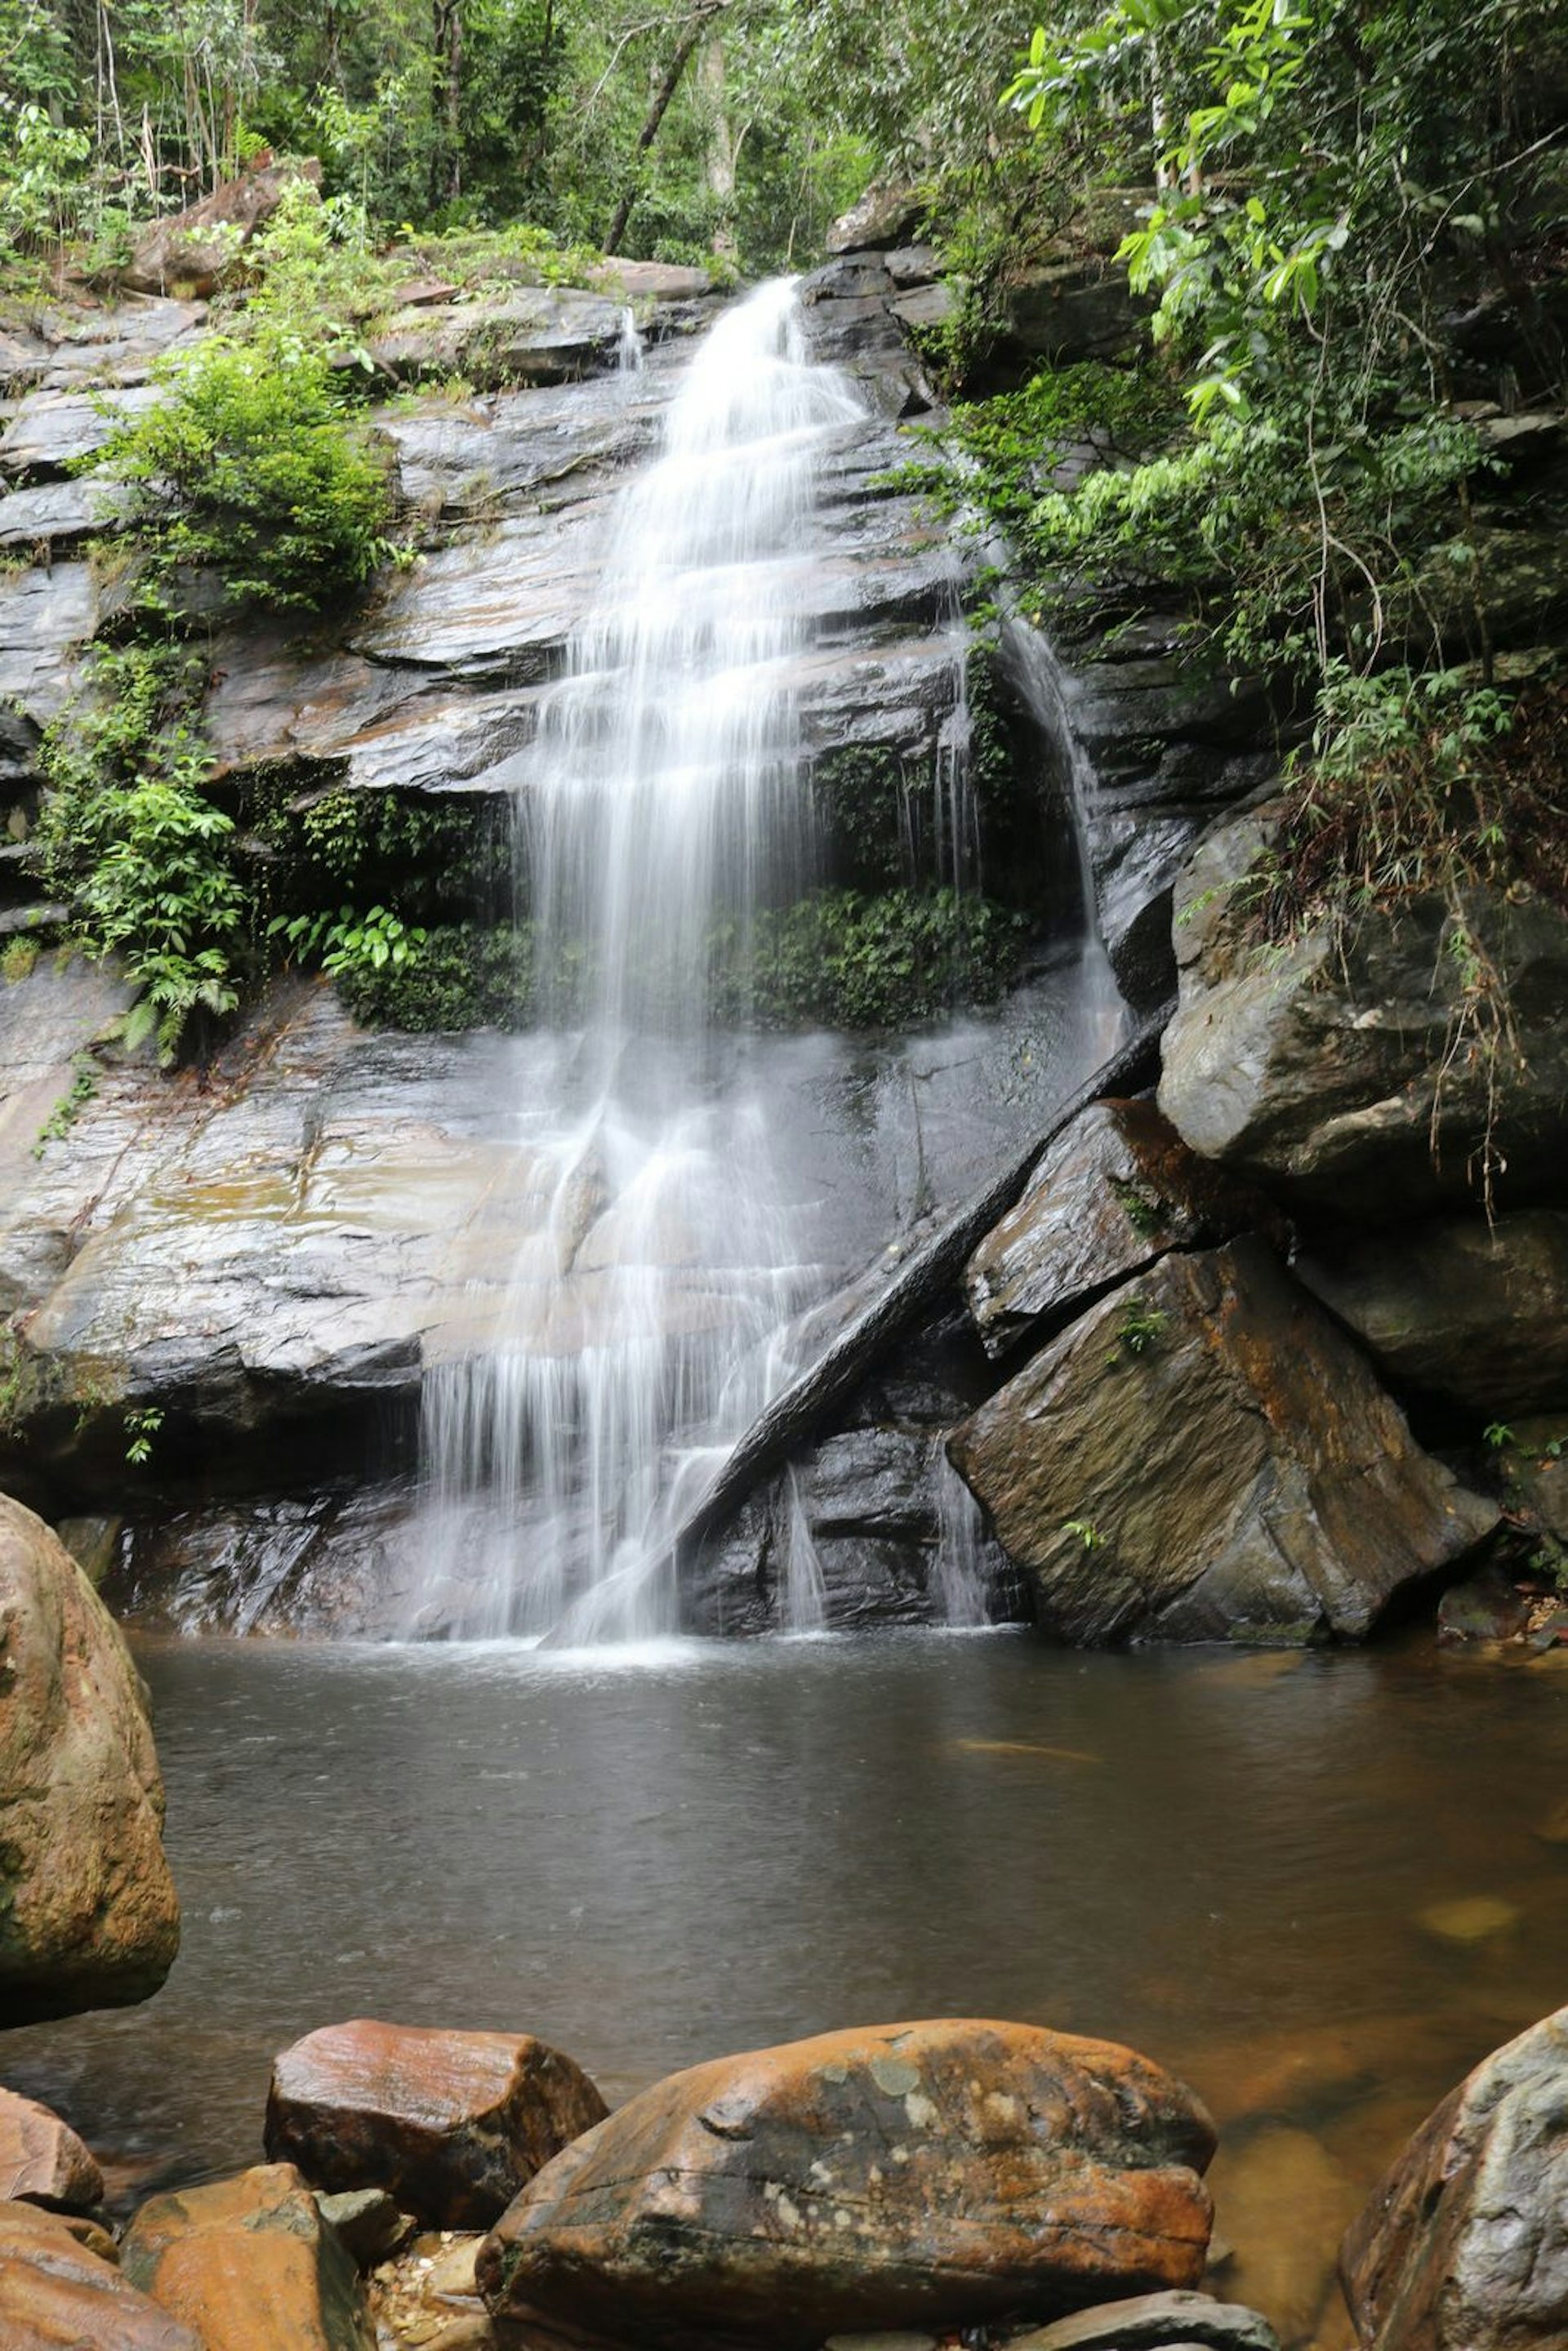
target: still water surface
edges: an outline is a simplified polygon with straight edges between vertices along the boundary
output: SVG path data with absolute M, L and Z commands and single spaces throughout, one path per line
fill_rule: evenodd
M 4 2078 L 60 2107 L 113 2163 L 120 2194 L 256 2160 L 270 2055 L 311 2026 L 362 2012 L 414 2022 L 526 2027 L 571 2052 L 615 2099 L 680 2064 L 835 2025 L 946 2012 L 1028 2019 L 1130 2041 L 1186 2074 L 1225 2126 L 1218 2212 L 1255 2298 L 1312 2302 L 1319 2286 L 1264 2275 L 1270 2196 L 1317 2243 L 1319 2282 L 1341 2219 L 1422 2114 L 1480 2053 L 1568 1998 L 1568 1847 L 1541 1834 L 1568 1789 L 1568 1656 L 1508 1667 L 1441 1657 L 1428 1648 L 1297 1656 L 1061 1655 L 1014 1633 L 671 1646 L 626 1662 L 492 1650 L 141 1641 L 169 1793 L 169 1844 L 185 1909 L 184 1948 L 167 1988 L 147 2006 L 5 2036 Z

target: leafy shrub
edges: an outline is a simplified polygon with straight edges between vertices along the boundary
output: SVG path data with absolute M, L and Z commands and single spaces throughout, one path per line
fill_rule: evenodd
M 996 1001 L 1016 966 L 1025 928 L 1021 919 L 982 899 L 942 889 L 925 893 L 902 889 L 872 897 L 853 891 L 821 893 L 758 917 L 747 955 L 737 935 L 722 935 L 717 944 L 716 997 L 720 1012 L 779 1028 L 819 1022 L 851 1029 L 912 1025 L 936 1017 L 957 1005 Z

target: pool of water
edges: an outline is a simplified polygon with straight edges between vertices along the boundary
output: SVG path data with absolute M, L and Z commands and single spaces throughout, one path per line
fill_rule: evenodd
M 1058 1654 L 1017 1633 L 668 1647 L 632 1655 L 141 1640 L 169 1793 L 168 1843 L 184 1905 L 184 1948 L 166 1989 L 149 2004 L 6 2035 L 4 2079 L 60 2108 L 108 2158 L 118 2196 L 256 2161 L 270 2056 L 305 2030 L 359 2013 L 417 2022 L 528 2028 L 573 2053 L 615 2099 L 685 2062 L 836 2026 L 945 2012 L 1025 2019 L 1126 2040 L 1179 2070 L 1214 2106 L 1226 2147 L 1215 2177 L 1228 2290 L 1262 2304 L 1296 2341 L 1339 2339 L 1325 2297 L 1338 2229 L 1421 2116 L 1481 2053 L 1568 1998 L 1568 1847 L 1545 1834 L 1568 1784 L 1568 1656 L 1508 1666 L 1446 1657 L 1427 1647 L 1304 1656 Z

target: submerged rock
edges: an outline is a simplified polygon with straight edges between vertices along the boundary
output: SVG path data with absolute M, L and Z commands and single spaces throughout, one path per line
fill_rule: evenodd
M 234 2178 L 155 2198 L 139 2210 L 121 2245 L 125 2276 L 192 2329 L 205 2351 L 373 2351 L 373 2337 L 350 2256 L 321 2218 L 308 2187 L 292 2165 L 259 2166 Z
M 1047 1629 L 1080 1645 L 1151 1636 L 1178 1639 L 1362 1637 L 1406 1586 L 1455 1562 L 1492 1529 L 1499 1513 L 1423 1452 L 1358 1353 L 1259 1240 L 1243 1240 L 1215 1253 L 1168 1257 L 1103 1300 L 951 1436 L 949 1451 L 1011 1557 L 1033 1577 Z
M 120 1635 L 76 1563 L 44 1523 L 8 1498 L 0 1497 L 0 1652 L 6 1698 L 0 1730 L 0 2021 L 14 2024 L 144 1999 L 164 1980 L 179 1946 L 179 1906 L 162 1845 L 163 1795 L 142 1688 Z
M 26 2203 L 0 2203 L 0 2340 L 8 2351 L 217 2351 L 170 2312 L 138 2290 L 105 2254 L 83 2243 L 69 2220 Z
M 1410 2142 L 1344 2238 L 1341 2278 L 1363 2351 L 1553 2351 L 1568 2338 L 1568 2009 L 1542 2021 L 1486 2059 L 1434 2112 Z
M 1213 2152 L 1212 2125 L 1192 2095 L 1158 2067 L 1118 2046 L 1012 2023 L 944 2021 L 831 2034 L 700 2065 L 652 2086 L 555 2161 L 519 2197 L 481 2250 L 478 2280 L 490 2309 L 553 2337 L 684 2351 L 742 2345 L 810 2351 L 834 2332 L 976 2325 L 1001 2314 L 1044 2316 L 1117 2294 L 1194 2284 L 1202 2271 L 1211 2213 L 1198 2176 Z
M 601 2120 L 608 2110 L 594 2085 L 572 2061 L 528 2034 L 447 2031 L 358 2021 L 313 2032 L 277 2058 L 268 2095 L 265 2141 L 268 2157 L 295 2163 L 315 2185 L 330 2190 L 384 2188 L 402 2208 L 434 2226 L 479 2229 L 497 2218 L 518 2189 L 567 2144 Z
M 0 2199 L 26 2201 L 69 2211 L 89 2211 L 102 2202 L 105 2181 L 95 2158 L 77 2134 L 48 2108 L 6 2089 L 0 2089 Z
M 964 1279 L 970 1315 L 989 1354 L 999 1354 L 1045 1316 L 1062 1313 L 1176 1248 L 1229 1238 L 1241 1230 L 1276 1228 L 1279 1214 L 1257 1193 L 1228 1181 L 1190 1151 L 1151 1102 L 1108 1100 L 1092 1105 L 1046 1152 L 1018 1204 L 970 1257 Z

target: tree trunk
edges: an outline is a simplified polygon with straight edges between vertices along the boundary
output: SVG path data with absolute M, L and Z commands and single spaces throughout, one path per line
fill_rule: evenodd
M 736 180 L 736 152 L 727 104 L 726 63 L 722 34 L 716 32 L 704 47 L 699 66 L 700 83 L 708 113 L 706 164 L 707 183 L 715 203 L 716 223 L 711 243 L 715 255 L 733 259 L 737 248 L 733 217 Z
M 618 204 L 604 241 L 605 252 L 613 255 L 617 250 L 636 200 L 635 172 L 638 162 L 650 148 L 680 85 L 689 61 L 706 29 L 723 10 L 728 0 L 707 0 L 696 9 L 680 37 L 664 76 L 654 90 L 650 107 L 634 144 L 632 162 L 632 175 Z

